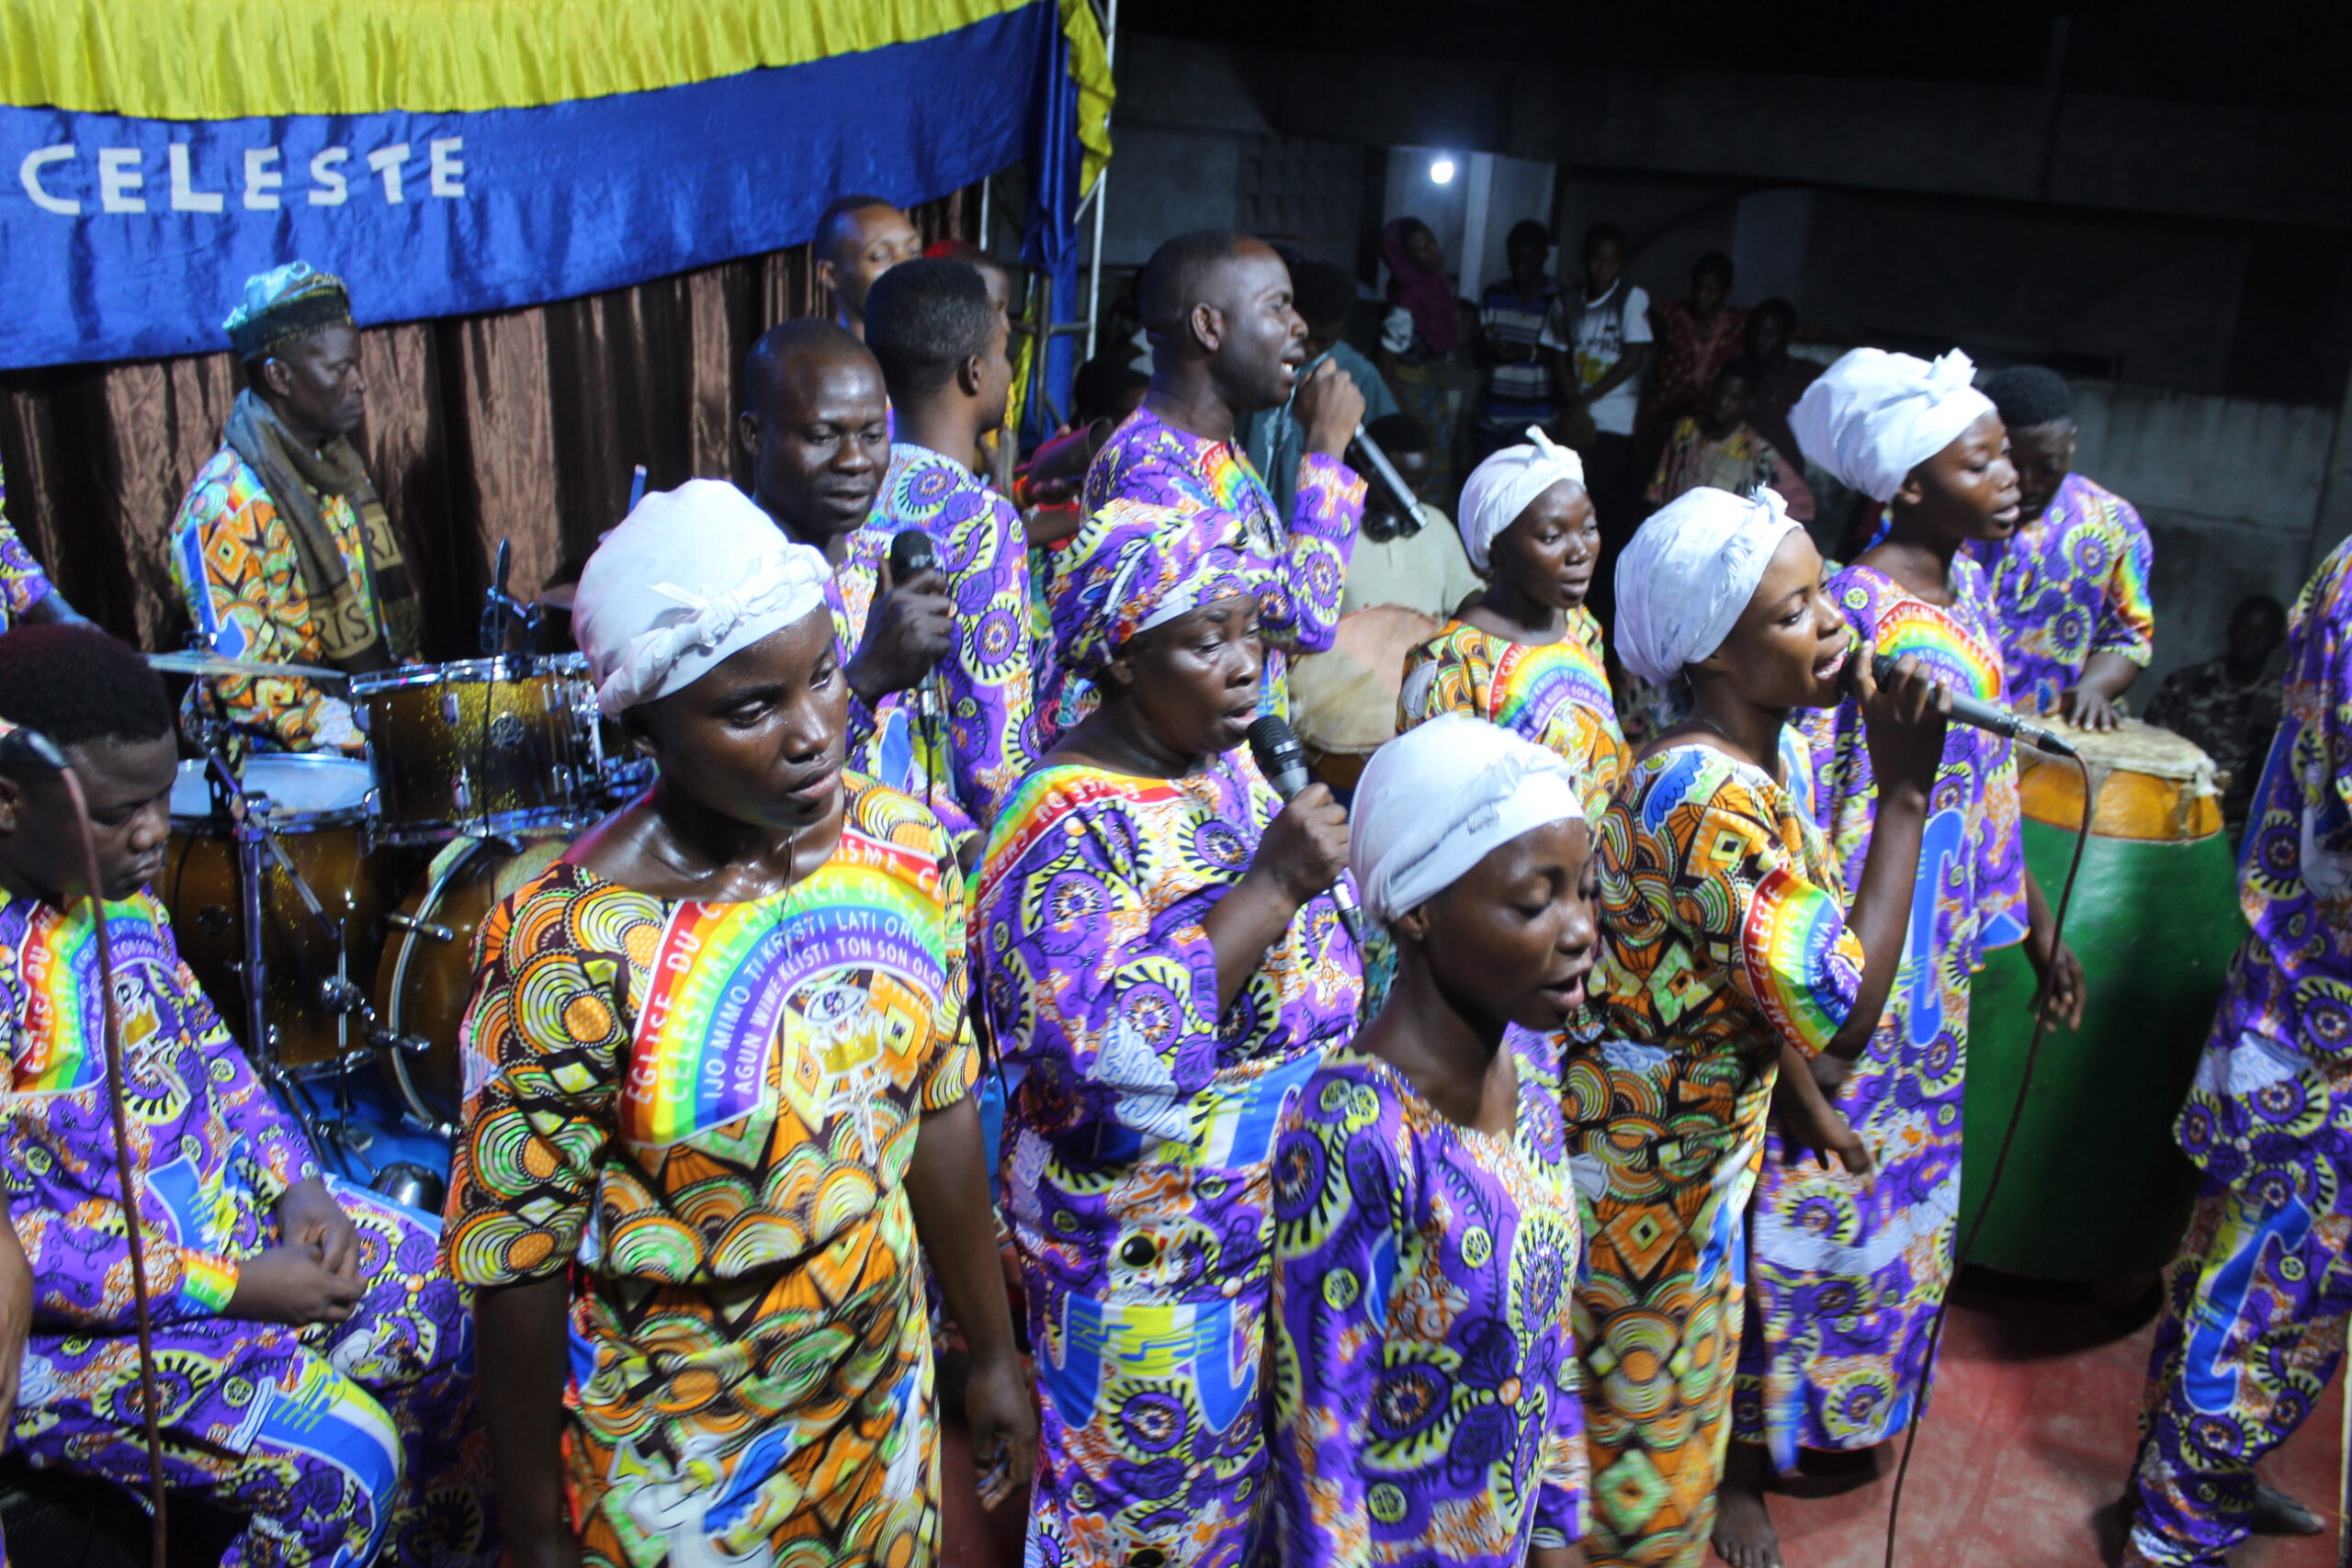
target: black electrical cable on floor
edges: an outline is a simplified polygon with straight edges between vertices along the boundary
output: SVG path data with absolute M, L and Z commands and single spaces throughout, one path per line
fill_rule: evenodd
M 1951 1291 L 1989 1216 L 2023 1114 L 2048 1022 L 2048 1008 L 2037 1005 L 2035 1023 L 2023 1061 L 2017 1094 L 1973 1221 L 1954 1250 L 1952 1275 L 1932 1321 L 1920 1383 L 1905 1432 L 1905 1444 L 1890 1504 L 1883 1568 L 1894 1568 L 1902 1504 L 1909 1469 L 1951 1304 Z M 2088 763 L 2077 755 L 2072 757 L 2083 780 L 2081 817 L 2066 878 L 2054 911 L 2050 943 L 2051 957 L 2057 955 L 2092 824 L 2095 802 Z M 2042 988 L 2037 986 L 2036 1003 L 2043 1001 Z

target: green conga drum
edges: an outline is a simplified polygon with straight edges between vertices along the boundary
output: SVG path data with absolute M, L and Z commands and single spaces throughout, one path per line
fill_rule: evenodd
M 2235 898 L 2234 856 L 2222 829 L 2214 770 L 2203 752 L 2185 738 L 2135 720 L 2103 735 L 2041 719 L 2078 746 L 2092 770 L 2092 828 L 2064 934 L 2084 967 L 2087 997 L 2081 1029 L 2045 1032 L 2029 1099 L 2000 1184 L 1968 1261 L 2034 1279 L 2084 1282 L 2160 1269 L 2173 1260 L 2193 1196 L 2194 1174 L 2170 1134 L 2211 1022 L 2226 967 L 2245 930 Z M 1972 986 L 1961 1234 L 1969 1234 L 2019 1089 L 2032 1027 L 2033 974 L 2021 945 L 1994 953 Z M 2054 907 L 2062 892 L 2084 806 L 2081 775 L 2072 762 L 2019 749 L 2025 859 Z

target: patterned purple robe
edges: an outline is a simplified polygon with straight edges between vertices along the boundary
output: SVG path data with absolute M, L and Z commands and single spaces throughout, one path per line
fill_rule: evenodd
M 1142 778 L 1073 764 L 1041 767 L 1010 796 L 990 837 L 977 899 L 983 1004 L 1014 1087 L 1006 1125 L 1004 1213 L 1022 1259 L 1041 1391 L 1041 1449 L 1028 1544 L 1031 1563 L 1118 1568 L 1152 1551 L 1168 1565 L 1237 1568 L 1250 1560 L 1269 1478 L 1258 1376 L 1271 1284 L 1272 1140 L 1281 1112 L 1329 1046 L 1355 1026 L 1362 964 L 1328 893 L 1306 903 L 1228 1007 L 1216 1007 L 1216 957 L 1201 919 L 1244 873 L 1280 804 L 1244 751 L 1235 750 L 1184 778 Z

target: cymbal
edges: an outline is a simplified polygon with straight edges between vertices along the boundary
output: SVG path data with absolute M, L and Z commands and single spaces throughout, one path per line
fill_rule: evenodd
M 198 650 L 146 654 L 150 667 L 162 671 L 200 677 L 221 678 L 275 677 L 316 680 L 347 680 L 347 672 L 322 667 L 237 659 Z
M 578 585 L 575 581 L 548 584 L 541 590 L 537 602 L 542 606 L 570 613 L 575 606 Z

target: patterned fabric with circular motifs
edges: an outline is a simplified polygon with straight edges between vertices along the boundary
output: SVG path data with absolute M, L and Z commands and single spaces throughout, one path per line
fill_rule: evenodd
M 923 718 L 916 693 L 894 693 L 876 705 L 870 730 L 860 730 L 851 766 L 926 803 L 954 802 L 941 818 L 957 835 L 965 820 L 982 832 L 1040 750 L 1034 698 L 1047 671 L 1038 661 L 1050 651 L 1030 625 L 1026 545 L 1018 512 L 963 466 L 926 447 L 897 442 L 874 512 L 858 532 L 837 574 L 836 617 L 846 652 L 862 641 L 881 570 L 896 535 L 911 528 L 930 536 L 954 611 L 954 642 L 937 669 L 938 718 Z
M 1021 1258 L 1041 1391 L 1041 1446 L 1028 1541 L 1032 1563 L 1111 1568 L 1143 1562 L 1228 1568 L 1249 1562 L 1260 1523 L 1268 1467 L 1259 1384 L 1273 1238 L 1270 1163 L 1277 1119 L 1328 1046 L 1355 1026 L 1362 964 L 1328 893 L 1303 905 L 1226 1009 L 1217 1008 L 1216 957 L 1202 919 L 1246 872 L 1279 800 L 1239 750 L 1179 779 L 1139 778 L 1072 763 L 1041 767 L 1005 802 L 978 876 L 978 959 L 990 1032 L 1017 1082 L 1007 1111 L 1004 1214 Z
M 2145 669 L 2154 652 L 2154 612 L 2149 592 L 2154 553 L 2148 531 L 2133 505 L 2080 474 L 2067 475 L 2042 515 L 2003 541 L 1973 541 L 1963 547 L 1989 574 L 2005 671 L 2006 701 L 2022 711 L 2051 712 L 2064 691 L 2075 683 L 2095 654 L 2111 651 Z
M 1951 724 L 1928 803 L 1908 940 L 1883 1022 L 1830 1100 L 1871 1152 L 1876 1169 L 1868 1179 L 1790 1156 L 1771 1132 L 1751 1213 L 1751 1299 L 1735 1405 L 1735 1437 L 1765 1445 L 1782 1472 L 1797 1466 L 1799 1450 L 1869 1449 L 1901 1430 L 1929 1381 L 1928 1333 L 1955 1267 L 1970 980 L 1985 950 L 2023 941 L 2026 926 L 2020 816 L 2011 741 L 1979 728 Z M 1849 567 L 1829 587 L 1859 637 L 1884 654 L 1913 657 L 1955 692 L 1997 704 L 2002 691 L 2001 653 L 1984 572 L 1964 556 L 1953 562 L 1954 604 L 1930 605 L 1870 566 Z M 1860 885 L 1878 796 L 1857 704 L 1808 713 L 1800 727 L 1811 744 L 1816 811 L 1850 886 Z
M 1273 1461 L 1280 1562 L 1517 1568 L 1532 1546 L 1564 1546 L 1583 1535 L 1584 1428 L 1569 1315 L 1579 1247 L 1576 1200 L 1560 1105 L 1555 1042 L 1513 1030 L 1506 1039 L 1519 1076 L 1516 1122 L 1511 1133 L 1482 1133 L 1447 1121 L 1387 1062 L 1341 1049 L 1327 1057 L 1286 1115 L 1274 1150 Z
M 345 1323 L 309 1330 L 232 1316 L 242 1265 L 280 1239 L 274 1208 L 290 1187 L 319 1176 L 300 1130 L 276 1107 L 181 958 L 162 904 L 145 892 L 108 907 L 107 935 L 125 1055 L 127 1118 L 152 1307 L 169 1484 L 204 1493 L 246 1517 L 231 1557 L 246 1562 L 487 1564 L 495 1558 L 486 1448 L 475 1415 L 470 1303 L 437 1268 L 437 1237 L 429 1220 L 364 1190 L 328 1184 L 355 1229 L 361 1297 Z M 67 914 L 44 902 L 0 895 L 0 1019 L 7 1025 L 9 1090 L 0 1102 L 0 1160 L 10 1212 L 33 1274 L 35 1308 L 8 1443 L 37 1464 L 99 1475 L 136 1492 L 147 1480 L 130 1259 L 119 1202 L 95 927 L 85 903 Z
M 481 934 L 476 990 L 465 1021 L 469 1103 L 452 1179 L 447 1250 L 457 1276 L 487 1286 L 573 1271 L 574 1382 L 567 1401 L 569 1483 L 587 1562 L 645 1568 L 661 1562 L 757 1557 L 781 1564 L 924 1563 L 935 1555 L 939 1486 L 928 1333 L 904 1179 L 922 1112 L 955 1104 L 976 1079 L 976 1060 L 964 1040 L 962 885 L 937 819 L 911 799 L 850 773 L 841 841 L 828 863 L 773 897 L 725 904 L 657 899 L 560 861 L 495 909 Z
M 1568 612 L 1565 636 L 1557 642 L 1539 645 L 1512 642 L 1456 619 L 1408 654 L 1397 714 L 1400 733 L 1447 710 L 1464 712 L 1508 728 L 1563 757 L 1577 773 L 1587 821 L 1598 820 L 1631 755 L 1617 719 L 1603 659 L 1601 627 L 1590 611 L 1579 605 Z
M 1601 917 L 1611 937 L 1588 987 L 1592 1004 L 1571 1037 L 1563 1091 L 1583 1210 L 1586 1275 L 1576 1295 L 1575 1336 L 1581 1361 L 1591 1480 L 1585 1550 L 1591 1563 L 1696 1568 L 1707 1553 L 1725 1445 L 1747 1268 L 1743 1216 L 1761 1156 L 1765 1118 L 1782 1045 L 1816 1055 L 1842 1026 L 1855 1001 L 1864 955 L 1843 919 L 1843 877 L 1813 817 L 1808 758 L 1800 737 L 1787 731 L 1778 759 L 1781 778 L 1698 743 L 1671 746 L 1634 762 L 1599 826 Z
M 2290 612 L 2281 721 L 2255 796 L 2240 872 L 2240 899 L 2252 929 L 2231 966 L 2207 1046 L 2175 1132 L 2202 1177 L 2199 1200 L 2158 1328 L 2143 1418 L 2130 1563 L 2213 1565 L 2247 1533 L 2257 1461 L 2297 1429 L 2327 1386 L 2343 1352 L 2352 1295 L 2352 540 L 2323 562 Z

